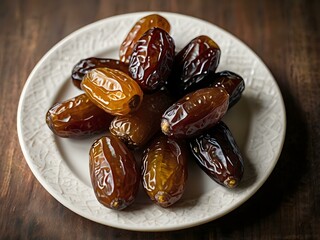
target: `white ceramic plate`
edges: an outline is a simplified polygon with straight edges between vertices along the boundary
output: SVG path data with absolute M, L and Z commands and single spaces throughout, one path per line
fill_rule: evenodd
M 54 103 L 74 96 L 80 93 L 72 84 L 70 78 L 71 68 L 81 59 L 93 56 L 117 58 L 120 44 L 134 23 L 143 16 L 150 14 L 148 11 L 112 17 L 93 23 L 74 32 L 54 46 L 40 61 L 33 70 L 26 83 L 19 102 L 17 124 L 20 143 L 26 160 L 34 175 L 49 193 L 66 207 L 84 217 L 100 223 L 118 228 L 141 231 L 162 231 L 180 229 L 198 225 L 218 218 L 237 208 L 255 193 L 270 175 L 277 161 L 283 145 L 286 125 L 284 104 L 278 86 L 268 69 L 254 52 L 232 35 L 212 24 L 192 17 L 169 13 L 159 13 L 169 20 L 172 26 L 171 34 L 175 41 L 178 50 L 196 36 L 205 34 L 214 39 L 221 48 L 222 56 L 218 70 L 230 70 L 242 75 L 247 86 L 240 102 L 230 110 L 224 118 L 239 145 L 245 160 L 245 174 L 240 186 L 234 190 L 228 190 L 218 185 L 203 173 L 193 161 L 189 161 L 189 177 L 185 194 L 180 201 L 170 208 L 163 209 L 150 202 L 141 188 L 134 205 L 123 211 L 109 210 L 98 203 L 91 187 L 88 166 L 88 151 L 95 137 L 83 140 L 61 139 L 53 135 L 45 123 L 45 113 Z

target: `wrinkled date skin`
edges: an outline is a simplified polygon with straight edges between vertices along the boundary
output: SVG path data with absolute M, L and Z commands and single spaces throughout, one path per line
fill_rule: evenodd
M 131 77 L 124 73 L 120 71 L 114 69 L 104 68 L 98 68 L 90 71 L 85 75 L 81 84 L 81 87 L 85 92 L 92 102 L 105 111 L 113 115 L 125 115 L 138 109 L 142 101 L 143 97 L 143 92 L 139 86 Z
M 190 141 L 190 147 L 193 154 L 197 162 L 207 175 L 215 181 L 220 184 L 228 188 L 233 188 L 237 186 L 241 180 L 244 172 L 243 160 L 238 147 L 230 131 L 226 125 L 222 122 L 221 122 L 215 126 L 204 134 L 195 138 Z
M 220 60 L 220 56 L 221 52 L 219 47 L 212 39 L 207 36 L 202 35 L 195 38 L 186 45 L 176 56 L 174 60 L 173 70 L 167 84 L 170 91 L 179 97 L 198 89 L 197 85 L 207 76 L 209 72 L 214 72 L 218 66 Z
M 49 109 L 46 115 L 46 122 L 52 132 L 58 136 L 68 138 L 76 138 L 91 135 L 105 131 L 114 117 L 96 106 L 84 93 L 80 95 L 75 97 L 59 103 L 57 103 Z
M 195 136 L 201 134 L 205 130 L 210 128 L 220 121 L 228 109 L 229 95 L 223 88 L 204 88 L 188 94 L 168 108 L 162 116 L 161 125 L 161 129 L 164 134 L 178 138 L 186 138 Z
M 100 203 L 109 208 L 117 210 L 121 210 L 132 204 L 136 196 L 139 185 L 140 175 L 133 155 L 120 140 L 112 136 L 105 136 L 95 141 L 90 150 L 90 157 L 89 166 L 91 181 L 94 191 L 96 197 Z
M 127 74 L 129 74 L 128 69 L 128 64 L 125 64 L 125 63 L 118 60 L 103 58 L 99 58 L 91 57 L 89 58 L 80 60 L 73 68 L 71 77 L 74 85 L 78 88 L 81 89 L 81 82 L 86 73 L 87 73 L 91 70 L 97 68 L 104 68 L 104 67 L 112 69 L 116 69 L 123 72 Z
M 132 53 L 129 65 L 129 71 L 133 79 L 138 82 L 140 86 L 144 92 L 152 92 L 161 88 L 165 83 L 172 69 L 173 61 L 175 53 L 175 46 L 174 41 L 170 35 L 165 31 L 159 28 L 153 28 L 149 30 L 138 40 Z
M 243 92 L 245 88 L 245 84 L 243 78 L 237 74 L 233 72 L 229 71 L 221 71 L 223 72 L 213 73 L 208 75 L 207 77 L 210 82 L 210 86 L 215 87 L 221 87 L 225 89 L 228 93 L 230 97 L 229 98 L 229 109 L 233 106 L 240 100 L 242 93 Z
M 148 147 L 144 153 L 142 171 L 142 180 L 143 186 L 150 199 L 162 207 L 167 207 L 178 201 L 182 196 L 184 191 L 188 173 L 187 168 L 186 156 L 184 154 L 185 149 L 181 149 L 177 142 L 163 135 L 161 135 Z
M 140 19 L 132 28 L 122 43 L 120 47 L 120 60 L 123 62 L 129 63 L 130 59 L 130 57 L 137 42 L 145 32 L 152 28 L 160 28 L 164 30 L 169 33 L 171 27 L 168 21 L 163 17 L 157 14 L 151 14 Z
M 173 102 L 169 97 L 164 91 L 159 91 L 153 94 L 145 95 L 142 103 L 140 107 L 136 112 L 126 115 L 122 116 L 118 116 L 114 118 L 109 127 L 110 133 L 119 138 L 124 142 L 131 148 L 138 149 L 144 146 L 156 133 L 160 131 L 160 125 L 161 117 L 164 112 Z

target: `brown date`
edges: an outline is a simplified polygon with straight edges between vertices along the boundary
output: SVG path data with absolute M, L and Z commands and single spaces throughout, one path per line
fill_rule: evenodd
M 141 37 L 145 32 L 154 27 L 163 29 L 164 30 L 169 33 L 171 28 L 169 22 L 163 17 L 157 14 L 152 14 L 142 18 L 137 22 L 135 24 L 129 32 L 125 39 L 122 43 L 120 47 L 120 60 L 123 62 L 129 63 L 131 54 L 132 54 L 134 47 L 136 43 Z
M 237 74 L 233 72 L 229 71 L 223 71 L 221 72 L 215 73 L 211 73 L 206 77 L 210 83 L 209 86 L 216 87 L 221 87 L 225 89 L 228 93 L 230 97 L 229 98 L 229 109 L 233 106 L 240 100 L 242 93 L 243 92 L 245 88 L 245 84 L 243 78 Z
M 131 77 L 124 73 L 120 71 L 114 69 L 104 68 L 97 68 L 90 71 L 85 75 L 81 84 L 81 87 L 85 92 L 93 103 L 107 112 L 113 115 L 124 115 L 137 110 L 139 107 L 143 98 L 143 93 L 139 86 Z
M 123 209 L 131 204 L 134 200 L 138 191 L 140 176 L 134 156 L 120 140 L 112 136 L 105 136 L 95 141 L 90 150 L 90 158 L 89 165 L 91 181 L 96 198 L 100 203 L 109 208 L 119 210 Z
M 102 68 L 104 67 L 112 69 L 116 69 L 123 72 L 127 74 L 129 74 L 128 69 L 128 64 L 125 64 L 125 63 L 118 60 L 103 58 L 90 57 L 90 58 L 83 59 L 78 62 L 73 68 L 71 77 L 74 85 L 78 88 L 81 89 L 81 82 L 86 73 L 87 73 L 91 70 L 97 68 Z
M 173 70 L 167 84 L 169 90 L 177 96 L 180 97 L 184 96 L 186 94 L 198 89 L 197 86 L 210 72 L 214 72 L 218 66 L 220 60 L 220 56 L 221 52 L 219 46 L 212 39 L 207 36 L 202 35 L 195 38 L 188 43 L 176 56 L 174 60 Z
M 168 108 L 162 116 L 161 125 L 161 129 L 164 134 L 178 138 L 192 137 L 201 134 L 205 130 L 213 126 L 220 121 L 228 109 L 229 95 L 223 88 L 204 88 L 188 94 Z
M 46 115 L 46 122 L 49 127 L 53 133 L 61 137 L 72 138 L 81 137 L 98 133 L 106 130 L 110 123 L 114 117 L 96 106 L 95 104 L 91 102 L 85 94 L 80 95 L 75 97 L 59 103 L 57 103 L 49 109 Z
M 145 33 L 137 42 L 131 56 L 129 66 L 129 71 L 133 79 L 138 82 L 143 91 L 148 92 L 152 92 L 161 88 L 165 83 L 172 69 L 172 66 L 175 53 L 175 46 L 174 41 L 169 34 L 165 31 L 159 28 L 152 28 Z
M 211 129 L 204 134 L 195 138 L 190 141 L 190 147 L 193 154 L 197 162 L 207 175 L 215 181 L 220 184 L 228 188 L 233 188 L 237 186 L 241 180 L 244 172 L 243 160 L 239 149 L 228 127 L 222 122 L 220 122 Z
M 188 173 L 187 170 L 187 161 L 183 151 L 177 142 L 163 135 L 159 136 L 161 137 L 156 138 L 150 146 L 146 150 L 143 155 L 142 178 L 143 187 L 151 200 L 162 207 L 167 207 L 178 201 L 182 196 L 184 191 Z
M 163 113 L 173 102 L 164 91 L 159 91 L 153 94 L 145 95 L 140 108 L 136 112 L 122 116 L 116 116 L 111 123 L 109 129 L 111 134 L 119 138 L 123 141 L 131 148 L 140 148 L 146 144 L 156 133 L 160 131 L 160 125 L 161 117 Z

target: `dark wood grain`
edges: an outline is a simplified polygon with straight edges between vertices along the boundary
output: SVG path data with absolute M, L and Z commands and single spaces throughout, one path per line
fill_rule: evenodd
M 0 239 L 194 239 L 320 239 L 320 70 L 320 1 L 290 1 L 262 1 L 174 0 L 170 1 L 152 0 L 139 0 L 135 1 L 121 0 L 94 1 L 74 0 L 67 1 L 63 0 L 48 1 L 36 0 L 0 0 L 0 169 Z M 153 233 L 131 232 L 104 226 L 81 217 L 64 207 L 50 195 L 45 190 L 35 178 L 27 165 L 18 142 L 16 127 L 17 106 L 21 91 L 28 76 L 32 69 L 42 56 L 57 42 L 75 30 L 97 20 L 123 13 L 149 10 L 168 11 L 191 15 L 211 22 L 227 30 L 242 40 L 258 54 L 270 69 L 278 83 L 284 98 L 287 112 L 287 130 L 285 144 L 277 166 L 267 181 L 253 197 L 233 212 L 215 221 L 193 228 L 171 232 Z

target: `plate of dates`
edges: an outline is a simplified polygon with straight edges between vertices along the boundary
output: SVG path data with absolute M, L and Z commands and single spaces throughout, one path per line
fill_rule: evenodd
M 37 179 L 50 194 L 63 205 L 83 217 L 102 224 L 118 228 L 139 231 L 166 231 L 186 228 L 212 221 L 234 210 L 247 200 L 262 186 L 276 165 L 284 142 L 286 126 L 285 109 L 281 93 L 273 76 L 259 57 L 243 43 L 231 34 L 213 24 L 188 16 L 164 12 L 138 12 L 103 19 L 79 29 L 62 40 L 46 53 L 29 75 L 21 95 L 18 109 L 17 126 L 20 144 L 27 163 Z

